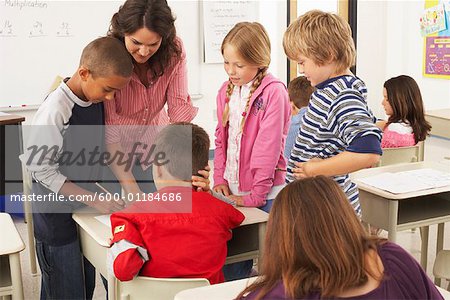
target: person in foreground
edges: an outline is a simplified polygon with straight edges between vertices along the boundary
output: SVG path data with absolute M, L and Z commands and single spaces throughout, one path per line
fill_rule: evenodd
M 238 295 L 237 299 L 253 300 L 260 299 L 327 299 L 331 298 L 374 299 L 443 299 L 436 287 L 415 259 L 399 246 L 384 239 L 367 235 L 341 188 L 330 177 L 318 176 L 292 182 L 279 193 L 273 205 L 268 222 L 266 238 L 266 250 L 263 258 L 261 275 L 257 280 Z
M 211 284 L 224 282 L 224 275 L 222 270 L 227 254 L 227 241 L 231 239 L 231 230 L 239 225 L 245 218 L 243 214 L 231 205 L 215 198 L 206 192 L 194 190 L 190 178 L 203 166 L 207 165 L 210 145 L 208 135 L 201 127 L 188 123 L 175 123 L 162 129 L 156 140 L 156 153 L 165 153 L 164 164 L 153 163 L 153 171 L 157 192 L 149 195 L 145 201 L 138 201 L 124 210 L 112 214 L 111 221 L 113 237 L 109 263 L 114 275 L 121 281 L 131 280 L 137 275 L 162 278 L 207 278 Z

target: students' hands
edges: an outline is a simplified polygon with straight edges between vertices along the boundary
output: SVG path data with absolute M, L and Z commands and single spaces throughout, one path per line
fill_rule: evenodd
M 231 195 L 229 195 L 228 198 L 236 203 L 237 206 L 244 206 L 244 203 L 243 196 Z
M 199 170 L 198 173 L 203 176 L 197 176 L 193 175 L 192 178 L 192 185 L 197 188 L 195 189 L 198 191 L 203 191 L 208 192 L 210 189 L 209 171 L 211 170 L 209 166 L 206 166 L 203 170 Z
M 214 186 L 213 190 L 217 193 L 219 193 L 227 197 L 231 195 L 231 194 L 230 190 L 227 184 L 221 184 Z
M 99 212 L 107 214 L 117 211 L 121 210 L 126 207 L 125 206 L 125 202 L 123 200 L 115 201 L 114 200 L 108 201 L 105 200 L 101 201 L 98 199 L 93 200 L 95 201 L 89 202 L 89 206 L 93 207 L 99 211 Z
M 316 175 L 314 171 L 316 166 L 316 165 L 322 160 L 318 158 L 314 158 L 306 162 L 296 162 L 293 164 L 297 167 L 293 168 L 293 175 L 297 180 L 305 178 L 312 177 Z

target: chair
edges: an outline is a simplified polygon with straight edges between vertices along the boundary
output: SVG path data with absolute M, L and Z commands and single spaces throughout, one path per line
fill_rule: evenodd
M 121 300 L 145 299 L 148 300 L 172 300 L 178 292 L 187 289 L 210 285 L 209 281 L 204 278 L 158 278 L 138 276 L 131 281 L 123 282 L 116 280 L 116 295 Z
M 383 154 L 380 159 L 380 160 L 376 166 L 383 166 L 397 164 L 402 163 L 419 162 L 424 160 L 424 142 L 422 141 L 413 146 L 408 147 L 390 148 L 383 148 Z
M 435 260 L 433 270 L 433 275 L 437 278 L 441 278 L 446 280 L 449 282 L 447 288 L 448 291 L 450 291 L 450 250 L 442 250 L 438 252 L 438 253 Z
M 14 300 L 20 300 L 24 299 L 21 266 L 20 261 L 20 252 L 24 250 L 25 246 L 9 214 L 5 213 L 0 213 L 0 226 L 2 233 L 0 236 L 0 297 L 11 295 Z

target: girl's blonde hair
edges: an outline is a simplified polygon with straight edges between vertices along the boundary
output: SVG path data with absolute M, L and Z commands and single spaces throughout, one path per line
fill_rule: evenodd
M 254 66 L 258 66 L 259 70 L 254 80 L 250 90 L 241 124 L 241 132 L 244 126 L 249 107 L 251 97 L 255 90 L 258 88 L 267 72 L 271 60 L 270 56 L 271 50 L 270 40 L 264 27 L 259 22 L 240 22 L 235 25 L 228 33 L 225 37 L 220 48 L 223 56 L 225 46 L 229 45 L 233 46 L 245 62 Z M 233 91 L 234 86 L 230 80 L 227 87 L 226 94 L 227 99 L 222 117 L 222 125 L 225 127 L 229 119 L 229 100 Z
M 346 21 L 339 16 L 335 14 L 323 12 L 319 10 L 311 10 L 298 18 L 290 24 L 283 37 L 283 45 L 286 55 L 292 60 L 298 61 L 298 56 L 303 55 L 313 60 L 317 65 L 322 66 L 331 62 L 336 62 L 338 69 L 338 73 L 356 64 L 356 52 L 350 26 Z

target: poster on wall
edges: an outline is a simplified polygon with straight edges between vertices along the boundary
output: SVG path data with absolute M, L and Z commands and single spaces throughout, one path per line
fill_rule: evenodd
M 423 69 L 425 77 L 430 77 L 450 79 L 450 36 L 430 36 L 426 38 L 424 56 Z
M 426 36 L 430 34 L 445 30 L 447 29 L 446 18 L 444 7 L 443 3 L 439 4 L 439 5 L 426 9 L 422 15 L 420 19 L 420 24 L 421 32 L 422 36 Z

